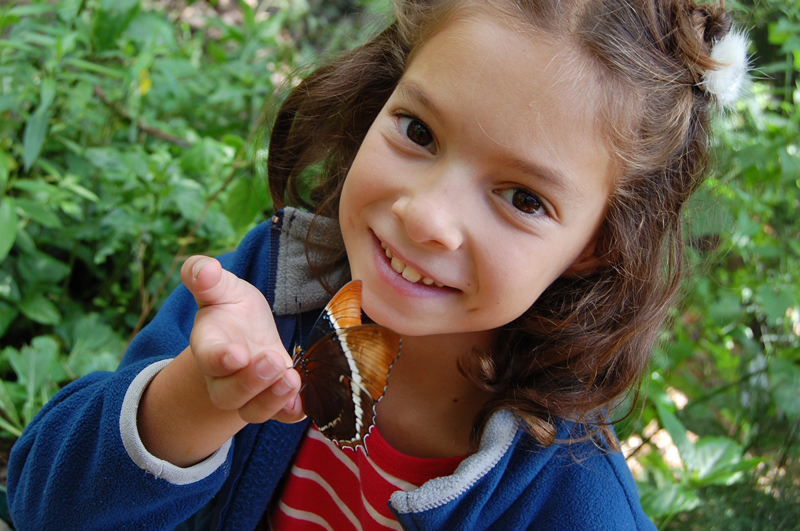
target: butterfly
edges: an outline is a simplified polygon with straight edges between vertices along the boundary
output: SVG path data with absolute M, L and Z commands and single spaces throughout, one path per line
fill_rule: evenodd
M 345 285 L 328 303 L 313 327 L 306 343 L 309 348 L 295 348 L 293 359 L 295 369 L 299 372 L 302 382 L 300 393 L 305 414 L 312 420 L 321 433 L 341 447 L 346 447 L 355 451 L 359 446 L 366 452 L 364 441 L 374 423 L 375 406 L 384 394 L 390 369 L 400 352 L 401 340 L 398 334 L 388 328 L 374 324 L 362 324 L 361 297 L 361 281 L 355 280 Z

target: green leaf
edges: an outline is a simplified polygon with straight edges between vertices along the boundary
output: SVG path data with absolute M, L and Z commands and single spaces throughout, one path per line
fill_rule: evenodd
M 4 261 L 14 244 L 17 234 L 17 215 L 13 204 L 11 198 L 5 197 L 0 204 L 0 264 Z
M 59 203 L 59 206 L 64 213 L 76 220 L 80 221 L 84 221 L 84 212 L 80 205 L 73 201 L 63 201 Z
M 10 94 L 0 95 L 0 112 L 4 112 L 8 110 L 14 109 L 14 110 L 18 109 L 20 105 L 23 100 L 21 94 L 15 93 L 17 94 Z
M 152 12 L 144 12 L 137 15 L 130 23 L 125 33 L 132 40 L 143 50 L 148 50 L 156 48 L 174 48 L 176 44 L 174 33 L 174 26 L 167 19 Z
M 675 513 L 686 511 L 693 509 L 700 504 L 700 500 L 695 492 L 680 484 L 674 484 L 663 488 L 646 492 L 641 499 L 642 506 L 646 513 L 652 518 L 656 518 L 671 515 Z
M 60 323 L 61 319 L 61 315 L 56 306 L 42 293 L 37 292 L 23 298 L 19 305 L 19 310 L 28 318 L 39 323 L 47 325 L 55 325 Z
M 2 269 L 0 269 L 0 298 L 2 298 L 14 302 L 19 302 L 20 298 L 20 293 L 15 278 L 10 274 Z
M 56 92 L 55 80 L 51 77 L 47 77 L 42 80 L 40 90 L 40 100 L 39 105 L 35 112 L 28 119 L 24 135 L 23 146 L 23 155 L 25 171 L 29 170 L 40 154 L 49 129 L 49 123 L 52 113 L 48 111 L 54 100 Z
M 102 0 L 96 15 L 92 33 L 92 40 L 97 48 L 102 51 L 112 49 L 115 45 L 116 41 L 126 29 L 138 12 L 139 6 L 139 0 Z
M 12 348 L 5 348 L 4 353 L 16 373 L 18 382 L 26 388 L 29 397 L 38 395 L 39 389 L 48 378 L 48 370 L 56 359 L 59 351 L 58 343 L 51 336 L 36 336 L 30 344 L 23 347 L 20 352 Z
M 55 178 L 56 180 L 60 180 L 62 177 L 60 169 L 51 162 L 46 159 L 40 157 L 36 162 L 35 165 L 41 169 L 48 176 Z
M 237 135 L 230 134 L 226 134 L 221 139 L 224 144 L 234 148 L 237 153 L 243 148 L 245 143 L 244 139 Z
M 68 265 L 43 252 L 34 249 L 32 252 L 25 252 L 19 257 L 18 270 L 20 277 L 29 285 L 53 285 L 61 281 L 69 274 L 70 270 Z
M 67 360 L 67 365 L 74 377 L 80 377 L 95 371 L 114 371 L 119 363 L 119 358 L 125 346 L 125 341 L 108 325 L 102 321 L 99 315 L 93 313 L 79 318 L 72 331 L 73 346 Z
M 215 177 L 223 166 L 229 164 L 233 161 L 234 149 L 219 142 L 208 138 L 204 138 L 196 143 L 189 149 L 184 152 L 180 159 L 181 167 L 186 174 L 198 177 Z
M 172 191 L 169 196 L 170 200 L 181 214 L 184 219 L 193 222 L 197 220 L 201 215 L 205 205 L 206 197 L 204 192 L 196 182 L 187 180 L 182 180 Z
M 22 213 L 34 221 L 46 227 L 56 229 L 62 228 L 62 224 L 58 216 L 51 211 L 45 206 L 39 203 L 26 199 L 18 198 L 14 202 L 16 207 L 20 209 Z
M 23 157 L 25 172 L 29 170 L 40 154 L 49 130 L 50 113 L 46 112 L 39 112 L 37 109 L 29 118 L 26 124 L 23 140 Z
M 769 374 L 772 393 L 775 404 L 779 411 L 792 419 L 800 419 L 800 368 L 793 361 L 780 358 L 773 358 L 769 360 Z
M 56 90 L 56 85 L 55 80 L 51 77 L 47 77 L 42 80 L 41 87 L 40 102 L 36 112 L 44 112 L 48 110 L 55 98 Z
M 252 185 L 251 178 L 240 178 L 232 184 L 224 209 L 224 213 L 228 218 L 233 228 L 238 231 L 251 223 L 259 213 L 258 203 Z
M 674 443 L 677 447 L 680 453 L 682 459 L 688 468 L 692 469 L 696 469 L 695 448 L 694 444 L 687 438 L 685 426 L 680 421 L 659 399 L 654 402 L 662 425 L 669 433 Z
M 32 195 L 39 195 L 45 201 L 57 194 L 58 188 L 41 180 L 35 179 L 17 179 L 12 186 L 15 190 L 22 190 L 28 192 Z
M 0 192 L 2 192 L 8 180 L 10 173 L 10 168 L 8 162 L 8 157 L 5 152 L 0 151 Z
M 64 64 L 74 66 L 81 69 L 97 73 L 106 75 L 113 78 L 123 78 L 125 74 L 123 72 L 87 61 L 72 57 L 67 57 L 62 61 Z
M 19 16 L 11 14 L 10 12 L 4 12 L 0 9 L 0 34 L 2 34 L 6 28 L 13 26 L 19 23 L 20 19 Z
M 24 228 L 18 227 L 17 233 L 17 237 L 15 245 L 23 254 L 30 254 L 38 252 L 36 248 L 36 245 L 33 239 L 28 232 Z
M 248 3 L 243 0 L 239 0 L 239 5 L 242 11 L 244 21 L 245 34 L 250 37 L 255 31 L 256 26 L 255 17 L 255 11 Z
M 6 420 L 0 416 L 0 428 L 1 428 L 9 432 L 13 435 L 20 437 L 22 433 L 22 430 L 20 430 L 11 424 Z
M 776 292 L 770 285 L 762 284 L 756 291 L 757 298 L 767 316 L 768 321 L 773 325 L 780 320 L 785 318 L 787 309 L 793 306 L 797 302 L 791 291 L 783 290 Z
M 16 307 L 3 301 L 0 301 L 0 337 L 4 336 L 10 326 L 16 319 L 19 313 Z
M 22 416 L 25 424 L 29 423 L 45 402 L 44 398 L 50 398 L 46 388 L 53 381 L 52 376 L 55 367 L 58 363 L 57 359 L 59 350 L 58 343 L 50 336 L 36 336 L 29 346 L 25 346 L 19 351 L 8 347 L 4 352 L 15 372 L 19 383 L 25 388 L 27 398 L 22 411 Z
M 15 16 L 21 17 L 32 16 L 36 16 L 52 12 L 56 10 L 57 6 L 52 4 L 40 3 L 41 4 L 23 5 L 12 8 L 8 13 Z
M 731 484 L 741 478 L 741 474 L 737 471 L 731 471 L 731 467 L 739 463 L 742 453 L 742 448 L 733 440 L 723 437 L 710 437 L 706 436 L 699 439 L 695 444 L 695 459 L 693 470 L 697 475 L 697 479 L 704 480 L 703 484 Z
M 63 21 L 68 23 L 73 21 L 78 16 L 83 0 L 61 0 L 57 3 L 58 9 L 58 17 Z
M 686 208 L 688 225 L 690 230 L 690 235 L 695 239 L 703 236 L 716 235 L 730 232 L 736 221 L 721 198 L 713 196 L 706 187 L 702 187 L 689 201 Z
M 22 434 L 21 433 L 24 427 L 22 423 L 16 407 L 5 385 L 4 381 L 0 379 L 0 408 L 8 421 L 19 432 L 14 434 L 18 436 Z
M 742 317 L 744 313 L 744 309 L 742 308 L 740 295 L 732 292 L 721 292 L 717 300 L 712 300 L 709 296 L 706 300 L 708 315 L 717 326 L 722 327 L 731 323 Z
M 60 186 L 91 202 L 96 203 L 99 201 L 99 197 L 92 191 L 78 184 L 79 180 L 77 176 L 68 173 L 60 184 Z

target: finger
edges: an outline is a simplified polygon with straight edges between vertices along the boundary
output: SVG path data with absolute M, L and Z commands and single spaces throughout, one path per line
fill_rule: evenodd
M 282 410 L 277 413 L 273 418 L 273 419 L 283 423 L 292 424 L 304 420 L 306 416 L 303 410 L 302 403 L 302 399 L 299 393 L 298 393 L 293 400 L 289 400 Z
M 221 276 L 222 268 L 218 261 L 209 257 L 199 255 L 195 255 L 188 258 L 181 267 L 181 280 L 192 293 L 203 292 L 212 287 L 219 282 Z
M 252 423 L 260 423 L 265 422 L 279 414 L 288 403 L 293 405 L 300 402 L 296 399 L 299 388 L 300 380 L 299 375 L 292 369 L 285 372 L 281 382 L 259 394 L 239 409 L 239 415 L 245 422 Z M 293 412 L 291 418 L 298 416 Z M 276 394 L 276 392 L 285 392 L 284 394 Z M 290 390 L 285 393 L 286 389 Z
M 277 397 L 289 394 L 295 387 L 284 378 L 286 368 L 279 353 L 273 352 L 267 352 L 254 357 L 245 369 L 241 370 L 230 376 L 222 378 L 211 379 L 208 384 L 209 397 L 216 407 L 225 410 L 238 410 L 259 394 L 270 388 L 273 395 Z
M 247 283 L 224 269 L 216 259 L 199 255 L 188 258 L 184 263 L 181 269 L 181 280 L 193 295 L 199 308 L 215 304 L 234 303 L 242 301 L 249 292 Z
M 215 342 L 208 340 L 196 342 L 201 346 L 192 350 L 199 372 L 207 377 L 216 378 L 222 378 L 229 377 L 251 364 L 250 354 L 245 345 L 223 341 Z

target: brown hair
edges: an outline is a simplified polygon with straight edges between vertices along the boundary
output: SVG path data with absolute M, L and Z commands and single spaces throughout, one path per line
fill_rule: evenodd
M 410 54 L 463 7 L 489 9 L 574 44 L 577 53 L 588 61 L 600 94 L 600 127 L 617 166 L 616 183 L 599 237 L 598 251 L 606 265 L 581 278 L 562 278 L 553 283 L 522 316 L 503 328 L 497 348 L 461 359 L 461 371 L 478 385 L 494 394 L 475 420 L 472 442 L 476 442 L 492 412 L 509 408 L 523 420 L 530 434 L 543 445 L 555 441 L 557 418 L 574 419 L 592 427 L 614 445 L 606 415 L 642 378 L 659 331 L 679 287 L 683 261 L 681 208 L 702 181 L 708 150 L 707 129 L 711 96 L 703 90 L 702 75 L 717 66 L 709 56 L 713 43 L 730 31 L 730 18 L 721 5 L 698 5 L 692 0 L 497 0 L 482 2 L 463 0 L 410 0 L 398 3 L 395 22 L 369 42 L 312 73 L 291 92 L 278 113 L 271 136 L 268 169 L 269 184 L 276 207 L 292 203 L 328 217 L 338 217 L 338 201 L 344 181 L 365 134 L 401 78 Z M 321 161 L 321 176 L 305 199 L 301 193 L 302 173 Z

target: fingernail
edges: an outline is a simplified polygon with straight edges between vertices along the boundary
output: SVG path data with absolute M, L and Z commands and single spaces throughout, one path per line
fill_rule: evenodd
M 258 376 L 265 380 L 270 380 L 275 378 L 279 372 L 279 370 L 272 362 L 269 357 L 265 356 L 260 360 L 258 361 L 255 367 L 256 373 Z
M 283 409 L 287 411 L 288 412 L 292 412 L 294 409 L 296 405 L 297 401 L 297 394 L 294 398 L 287 402 Z
M 211 259 L 200 259 L 192 268 L 192 278 L 196 281 L 203 267 L 207 264 L 211 262 Z
M 237 359 L 232 353 L 226 351 L 225 358 L 225 364 L 231 368 L 238 369 L 244 367 L 244 364 Z
M 274 395 L 279 396 L 283 396 L 291 392 L 294 388 L 286 379 L 285 377 L 281 377 L 271 388 Z

